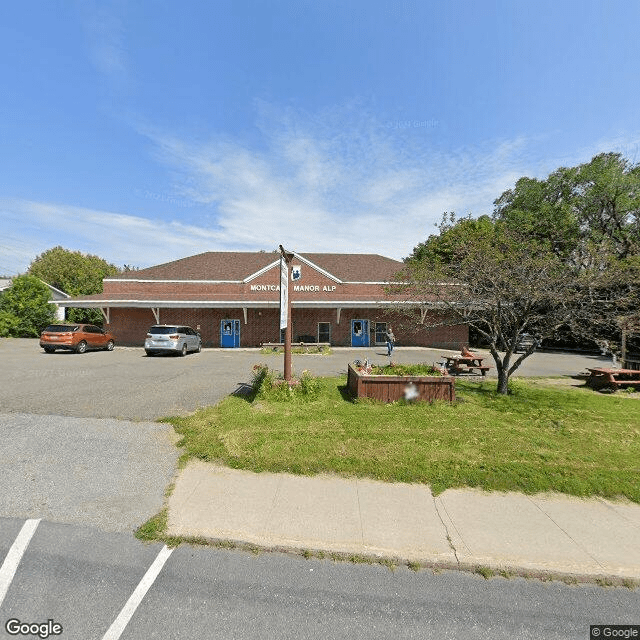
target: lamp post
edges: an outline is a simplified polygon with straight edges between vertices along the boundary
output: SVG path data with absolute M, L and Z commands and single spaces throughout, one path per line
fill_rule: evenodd
M 284 379 L 288 384 L 292 378 L 291 355 L 291 303 L 288 290 L 290 278 L 291 266 L 294 254 L 285 250 L 282 245 L 279 245 L 281 256 L 280 306 L 280 330 L 285 329 L 284 352 Z

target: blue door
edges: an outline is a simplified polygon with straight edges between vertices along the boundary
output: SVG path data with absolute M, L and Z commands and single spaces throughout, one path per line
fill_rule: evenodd
M 352 328 L 351 343 L 353 347 L 369 347 L 369 320 L 352 320 L 351 323 Z
M 220 329 L 220 345 L 224 348 L 236 348 L 240 346 L 240 320 L 225 319 L 221 320 Z

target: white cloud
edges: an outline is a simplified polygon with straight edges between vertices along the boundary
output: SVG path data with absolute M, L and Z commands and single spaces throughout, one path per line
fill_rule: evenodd
M 69 249 L 97 255 L 118 266 L 129 265 L 143 267 L 201 252 L 220 245 L 222 241 L 219 233 L 177 221 L 169 222 L 72 206 L 13 199 L 0 199 L 0 216 L 11 231 L 3 240 L 0 249 L 0 270 L 10 275 L 25 271 L 36 256 L 46 250 L 59 245 Z
M 156 160 L 165 164 L 177 178 L 174 187 L 182 202 L 194 207 L 177 207 L 175 220 L 170 222 L 70 206 L 17 200 L 0 201 L 0 214 L 10 232 L 0 246 L 0 271 L 23 271 L 37 254 L 56 245 L 95 254 L 119 265 L 128 264 L 143 267 L 210 250 L 273 250 L 280 244 L 295 250 L 311 252 L 371 252 L 401 259 L 433 232 L 445 211 L 476 215 L 492 213 L 493 202 L 521 176 L 544 177 L 561 165 L 570 166 L 584 162 L 600 151 L 621 150 L 629 159 L 629 148 L 638 149 L 638 135 L 600 142 L 562 158 L 548 158 L 543 138 L 523 138 L 486 143 L 483 147 L 442 150 L 429 143 L 424 130 L 397 132 L 350 108 L 312 117 L 263 108 L 259 122 L 261 138 L 248 145 L 222 136 L 207 143 L 196 143 L 148 129 L 141 132 L 156 145 Z M 196 210 L 214 213 L 201 223 L 183 221 Z
M 180 140 L 156 131 L 143 132 L 154 142 L 162 160 L 181 175 L 182 195 L 212 208 L 226 245 L 255 248 L 283 244 L 299 250 L 375 252 L 399 259 L 409 254 L 414 246 L 433 232 L 444 211 L 491 213 L 493 201 L 519 177 L 527 174 L 529 143 L 524 137 L 474 149 L 460 149 L 447 154 L 425 144 L 425 131 L 397 132 L 349 107 L 313 117 L 294 115 L 290 110 L 280 114 L 263 106 L 259 126 L 262 136 L 251 148 L 222 136 L 205 144 Z

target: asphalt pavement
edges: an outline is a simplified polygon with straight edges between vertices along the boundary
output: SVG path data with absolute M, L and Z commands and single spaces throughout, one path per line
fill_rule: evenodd
M 171 427 L 150 421 L 165 415 L 184 414 L 213 403 L 250 381 L 252 365 L 260 361 L 280 370 L 283 356 L 248 350 L 208 350 L 182 358 L 146 358 L 142 349 L 118 348 L 113 352 L 44 354 L 33 340 L 0 340 L 0 433 L 1 481 L 0 517 L 44 517 L 54 522 L 89 523 L 107 530 L 130 531 L 161 509 L 165 488 L 175 479 L 175 488 L 169 500 L 169 534 L 250 543 L 269 549 L 324 551 L 459 568 L 487 567 L 499 571 L 621 580 L 640 580 L 640 505 L 600 500 L 583 500 L 553 495 L 530 496 L 457 490 L 433 496 L 425 485 L 386 484 L 367 480 L 319 476 L 311 478 L 279 474 L 251 474 L 193 461 L 176 476 L 178 451 Z M 341 375 L 355 358 L 381 363 L 389 360 L 383 348 L 334 350 L 333 355 L 294 355 L 294 371 L 309 370 L 316 375 Z M 525 376 L 570 376 L 607 361 L 594 356 L 536 353 L 524 362 L 518 373 Z M 399 347 L 392 356 L 395 362 L 438 362 L 449 351 Z
M 131 532 L 159 511 L 163 507 L 165 489 L 172 482 L 180 452 L 176 445 L 178 438 L 170 425 L 160 423 L 122 421 L 113 419 L 81 418 L 15 413 L 0 415 L 0 516 L 48 519 L 52 521 L 90 525 L 108 531 Z
M 142 543 L 126 533 L 105 533 L 96 528 L 40 521 L 25 545 L 14 575 L 8 576 L 0 569 L 0 638 L 21 638 L 5 631 L 9 622 L 58 624 L 63 634 L 48 636 L 65 640 L 145 639 L 185 640 L 218 638 L 244 640 L 336 640 L 425 640 L 483 639 L 500 640 L 586 640 L 591 624 L 637 624 L 640 607 L 640 590 L 582 585 L 498 577 L 488 580 L 469 572 L 396 569 L 360 563 L 337 563 L 281 553 L 260 553 L 182 545 L 170 551 L 158 543 Z M 0 518 L 0 565 L 21 536 L 25 525 L 24 520 Z
M 135 420 L 153 420 L 164 416 L 188 414 L 200 407 L 213 405 L 251 380 L 253 364 L 263 363 L 278 371 L 283 371 L 283 355 L 261 353 L 259 349 L 208 349 L 182 357 L 147 357 L 143 349 L 118 347 L 112 352 L 97 351 L 80 354 L 59 351 L 49 355 L 39 348 L 37 340 L 0 338 L 0 413 L 14 412 L 81 417 L 112 418 Z M 293 372 L 299 374 L 307 368 L 313 375 L 330 376 L 346 375 L 348 363 L 356 359 L 367 359 L 376 364 L 389 363 L 385 347 L 360 348 L 334 348 L 331 355 L 292 355 Z M 568 376 L 611 362 L 598 356 L 551 353 L 535 353 L 523 362 L 516 374 L 524 376 Z M 399 347 L 393 353 L 393 361 L 398 363 L 441 362 L 443 355 L 455 353 L 449 350 Z M 490 366 L 494 363 L 488 352 L 479 350 Z M 496 376 L 494 366 L 488 373 L 489 378 Z

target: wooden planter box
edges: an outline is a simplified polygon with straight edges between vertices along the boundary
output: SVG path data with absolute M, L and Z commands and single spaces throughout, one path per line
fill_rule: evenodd
M 428 401 L 443 400 L 451 402 L 455 402 L 455 379 L 450 376 L 402 376 L 372 375 L 360 372 L 353 365 L 349 363 L 347 386 L 351 395 L 357 398 L 366 397 L 385 402 L 392 402 L 405 398 L 405 391 L 409 385 L 413 384 L 418 394 L 417 400 Z

